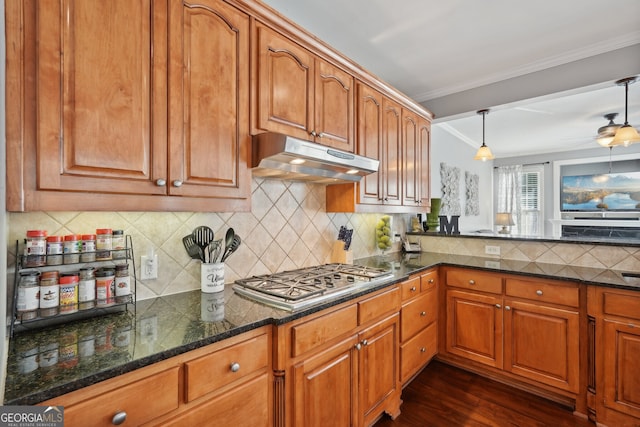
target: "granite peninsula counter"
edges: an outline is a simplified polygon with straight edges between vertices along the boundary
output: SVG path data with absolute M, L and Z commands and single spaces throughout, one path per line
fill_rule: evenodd
M 534 277 L 577 281 L 583 284 L 640 290 L 639 275 L 624 277 L 621 271 L 487 258 L 430 253 L 415 254 L 392 253 L 385 256 L 377 256 L 356 260 L 358 264 L 391 269 L 395 276 L 384 283 L 293 313 L 268 307 L 235 294 L 229 284 L 222 294 L 204 294 L 197 290 L 137 302 L 135 311 L 116 313 L 36 331 L 18 333 L 10 340 L 4 401 L 4 405 L 25 405 L 36 404 L 43 401 L 225 339 L 265 325 L 280 325 L 391 285 L 405 279 L 411 274 L 430 268 L 445 265 L 521 274 Z

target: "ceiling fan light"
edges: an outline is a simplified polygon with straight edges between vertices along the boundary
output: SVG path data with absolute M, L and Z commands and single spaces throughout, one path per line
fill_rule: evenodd
M 626 147 L 632 144 L 640 142 L 640 135 L 636 129 L 629 124 L 625 124 L 619 128 L 616 132 L 615 136 L 609 145 L 614 146 L 622 145 Z
M 605 148 L 607 148 L 612 144 L 610 143 L 614 140 L 614 136 L 612 134 L 611 136 L 607 135 L 607 136 L 596 137 L 596 142 L 601 146 Z
M 483 161 L 492 160 L 495 158 L 491 151 L 489 147 L 483 144 L 478 150 L 474 158 L 474 160 L 479 160 Z

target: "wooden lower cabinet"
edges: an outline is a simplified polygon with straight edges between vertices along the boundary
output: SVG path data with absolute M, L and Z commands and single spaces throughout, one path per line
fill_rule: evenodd
M 580 389 L 581 379 L 581 367 L 586 365 L 581 357 L 580 337 L 581 333 L 580 289 L 578 285 L 566 282 L 529 278 L 457 268 L 446 268 L 444 273 L 447 286 L 442 298 L 446 308 L 446 325 L 439 333 L 445 338 L 444 349 L 444 361 L 448 357 L 459 365 L 464 365 L 465 361 L 471 361 L 476 370 L 481 370 L 480 366 L 492 367 L 491 375 L 508 378 L 526 388 L 535 387 L 543 396 L 549 393 L 577 401 L 581 411 L 585 409 L 585 391 Z
M 273 374 L 271 368 L 271 327 L 263 327 L 228 339 L 145 367 L 41 403 L 43 405 L 64 405 L 65 426 L 110 426 L 120 423 L 124 425 L 141 426 L 192 425 L 267 426 L 273 425 Z
M 498 368 L 502 368 L 502 342 L 503 321 L 501 308 L 502 298 L 497 296 L 481 294 L 466 291 L 452 290 L 447 290 L 446 297 L 446 352 L 487 365 Z
M 572 392 L 577 393 L 579 384 L 579 314 L 577 310 L 543 306 L 526 302 L 505 300 L 504 312 L 504 370 L 548 385 Z
M 595 419 L 599 425 L 614 426 L 640 426 L 640 365 L 638 356 L 640 352 L 640 295 L 635 291 L 591 286 L 588 290 L 588 310 L 595 324 L 593 360 L 590 369 L 594 383 L 589 385 L 594 393 L 591 410 Z
M 385 412 L 394 418 L 400 414 L 401 388 L 399 380 L 399 325 L 400 289 L 395 285 L 375 293 L 283 325 L 276 332 L 278 342 L 274 368 L 284 376 L 284 384 L 280 394 L 284 397 L 276 411 L 284 414 L 283 420 L 277 424 L 287 426 L 322 426 L 331 425 L 370 426 Z

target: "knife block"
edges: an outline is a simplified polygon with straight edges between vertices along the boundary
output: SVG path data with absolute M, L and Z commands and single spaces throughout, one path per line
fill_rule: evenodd
M 339 240 L 335 240 L 333 244 L 331 256 L 331 263 L 353 264 L 353 253 L 351 250 L 345 251 L 344 246 L 345 242 Z

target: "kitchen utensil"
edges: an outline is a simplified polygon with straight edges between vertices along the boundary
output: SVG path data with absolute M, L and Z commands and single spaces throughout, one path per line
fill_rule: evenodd
M 227 231 L 225 237 L 225 248 L 222 256 L 221 263 L 222 261 L 223 263 L 226 258 L 227 252 L 229 251 L 234 239 L 235 233 L 234 229 L 231 226 Z
M 203 260 L 204 256 L 199 246 L 196 244 L 192 234 L 183 237 L 183 244 L 189 256 L 193 259 L 198 259 Z
M 222 248 L 222 239 L 218 239 L 211 242 L 208 247 L 209 262 L 212 263 L 216 263 L 221 252 Z
M 192 234 L 196 245 L 201 248 L 202 254 L 202 262 L 209 262 L 211 261 L 205 258 L 209 254 L 206 250 L 208 246 L 214 239 L 214 233 L 212 229 L 206 226 L 199 226 L 194 229 Z
M 221 260 L 221 262 L 223 262 L 233 253 L 237 250 L 241 243 L 241 237 L 235 234 L 232 242 L 229 248 L 225 250 L 225 254 L 223 256 Z

